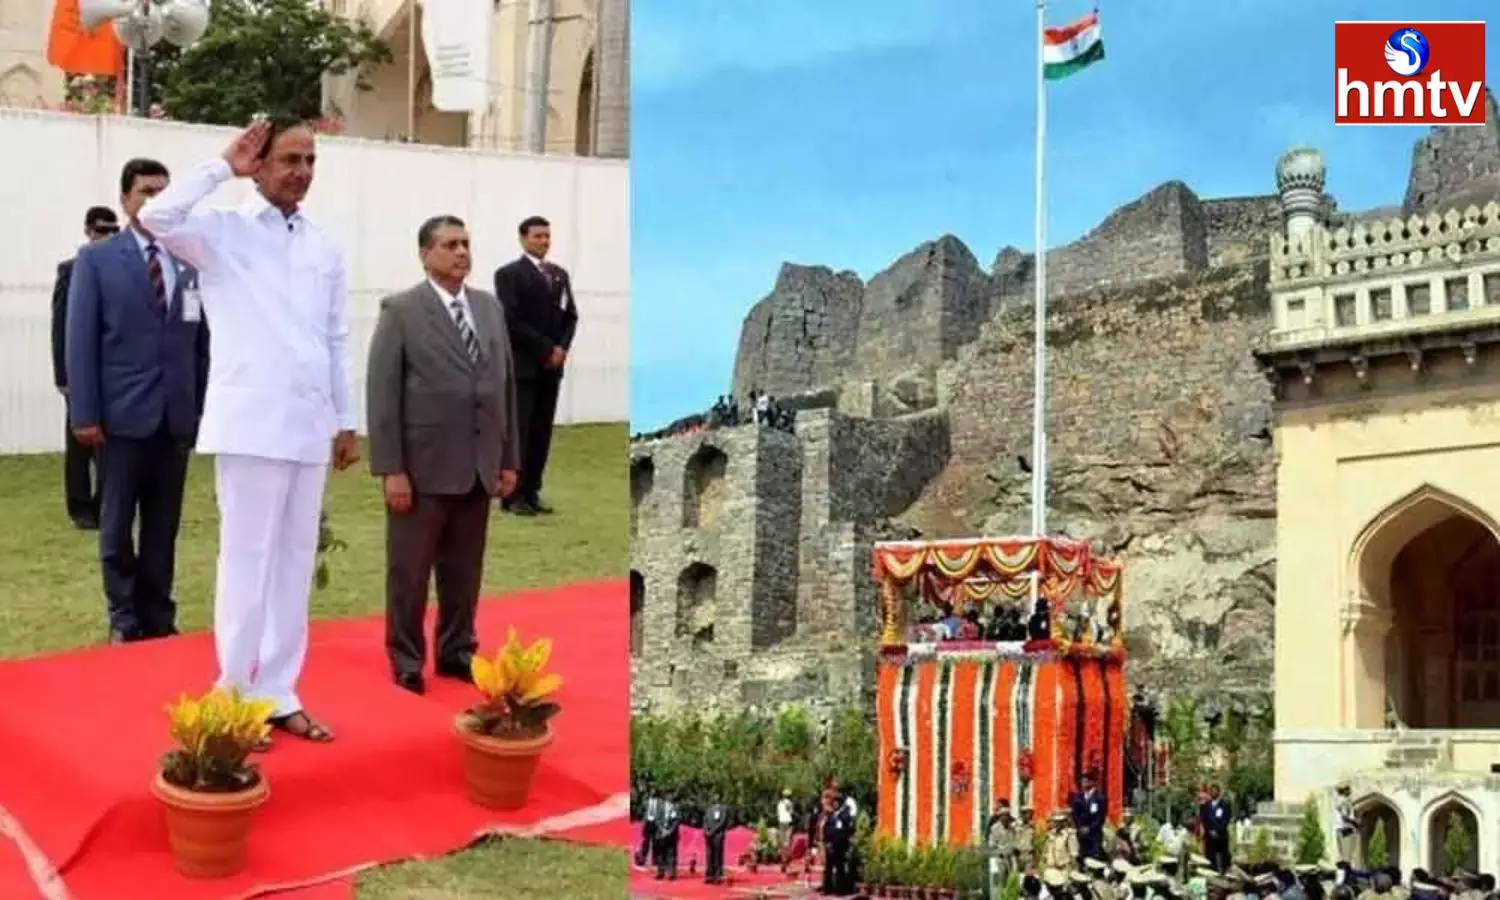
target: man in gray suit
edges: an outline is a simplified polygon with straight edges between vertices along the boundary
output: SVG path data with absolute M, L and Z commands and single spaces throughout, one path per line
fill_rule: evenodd
M 464 222 L 452 216 L 437 216 L 423 223 L 418 232 L 419 254 L 427 277 L 421 283 L 384 301 L 369 352 L 366 386 L 371 472 L 381 479 L 387 508 L 386 646 L 396 684 L 416 694 L 424 693 L 425 643 L 423 625 L 430 577 L 436 576 L 438 611 L 434 656 L 436 674 L 468 681 L 470 661 L 477 648 L 475 614 L 481 584 L 491 497 L 508 497 L 515 491 L 519 454 L 511 345 L 503 313 L 495 296 L 465 286 L 471 267 L 470 242 Z

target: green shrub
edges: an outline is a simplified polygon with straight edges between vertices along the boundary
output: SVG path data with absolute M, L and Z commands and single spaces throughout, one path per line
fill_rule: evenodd
M 1011 871 L 1007 876 L 1000 894 L 1000 900 L 1020 900 L 1021 896 L 1022 884 L 1021 874 L 1016 871 Z
M 1370 870 L 1386 868 L 1390 865 L 1387 834 L 1384 819 L 1378 819 L 1365 853 L 1365 868 Z
M 863 811 L 875 809 L 876 754 L 875 728 L 860 709 L 841 710 L 832 717 L 826 738 L 820 740 L 806 710 L 791 708 L 774 716 L 741 713 L 705 719 L 691 714 L 633 717 L 631 727 L 631 776 L 638 787 L 648 784 L 673 794 L 684 808 L 700 810 L 716 800 L 736 806 L 742 820 L 771 819 L 782 791 L 789 789 L 800 802 L 817 796 L 828 779 L 848 787 Z
M 1256 828 L 1253 833 L 1251 843 L 1248 849 L 1247 858 L 1252 864 L 1261 865 L 1269 863 L 1281 863 L 1277 853 L 1272 844 L 1270 830 L 1263 828 Z
M 1462 816 L 1454 811 L 1448 816 L 1443 843 L 1443 851 L 1447 874 L 1451 874 L 1461 868 L 1465 867 L 1474 849 L 1474 843 Z
M 1325 837 L 1315 800 L 1311 799 L 1304 806 L 1296 846 L 1296 863 L 1306 865 L 1321 865 L 1326 857 Z

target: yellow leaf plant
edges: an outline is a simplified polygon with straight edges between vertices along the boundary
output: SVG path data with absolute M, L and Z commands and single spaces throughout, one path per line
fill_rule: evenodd
M 260 778 L 258 768 L 249 761 L 250 754 L 270 733 L 269 721 L 275 707 L 270 701 L 247 699 L 233 689 L 216 688 L 197 699 L 184 695 L 167 707 L 171 737 L 177 746 L 162 757 L 162 774 L 170 784 L 190 790 L 214 793 L 238 791 L 253 786 Z
M 464 727 L 486 736 L 519 739 L 537 737 L 546 732 L 548 721 L 561 710 L 553 698 L 564 682 L 560 674 L 545 671 L 552 652 L 552 641 L 546 638 L 539 638 L 529 644 L 523 643 L 515 629 L 510 628 L 506 641 L 491 658 L 477 653 L 471 661 L 471 673 L 474 684 L 483 696 L 483 701 L 469 710 L 463 718 Z

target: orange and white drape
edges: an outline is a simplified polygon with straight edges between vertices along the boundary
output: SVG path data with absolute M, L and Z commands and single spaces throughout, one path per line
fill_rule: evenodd
M 1029 803 L 1038 822 L 1065 805 L 1082 772 L 1096 770 L 1113 821 L 1121 814 L 1129 698 L 1125 689 L 1122 660 L 1116 656 L 998 655 L 988 658 L 882 658 L 877 677 L 879 760 L 877 823 L 881 834 L 910 843 L 968 844 L 978 839 L 997 799 L 1009 800 L 1013 809 Z

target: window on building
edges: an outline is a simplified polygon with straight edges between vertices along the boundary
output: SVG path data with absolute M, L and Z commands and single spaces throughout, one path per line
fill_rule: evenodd
M 1334 310 L 1335 326 L 1340 327 L 1349 327 L 1357 324 L 1357 314 L 1356 297 L 1352 294 L 1335 295 L 1334 302 Z
M 1448 279 L 1445 283 L 1445 289 L 1446 309 L 1451 312 L 1467 311 L 1470 307 L 1469 294 L 1469 279 L 1465 277 Z
M 1372 319 L 1377 322 L 1390 320 L 1393 316 L 1392 293 L 1391 288 L 1378 288 L 1370 291 Z
M 1306 323 L 1306 317 L 1305 300 L 1301 298 L 1287 300 L 1286 307 L 1286 318 L 1285 327 L 1294 329 L 1304 327 Z
M 1431 313 L 1431 284 L 1424 282 L 1406 285 L 1406 299 L 1408 316 L 1423 316 Z
M 1490 273 L 1483 276 L 1483 283 L 1484 301 L 1486 305 L 1496 306 L 1500 306 L 1500 273 Z

